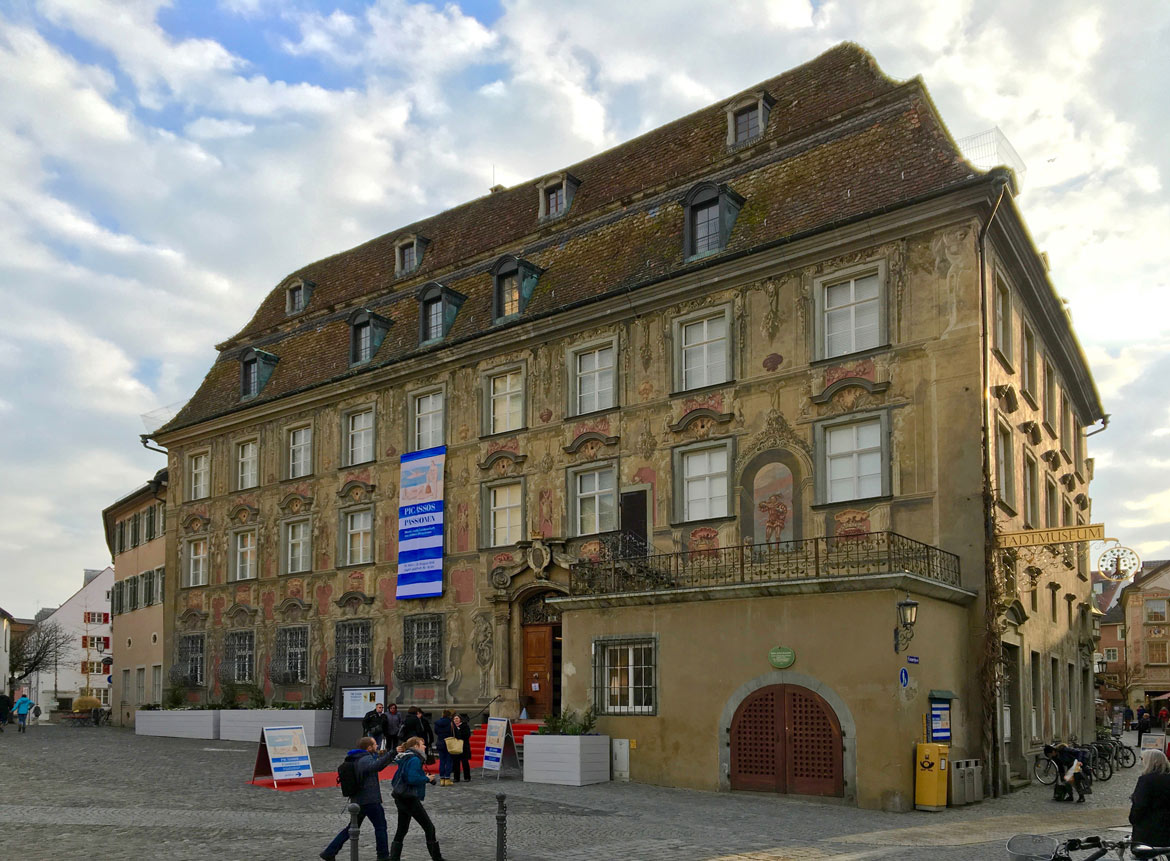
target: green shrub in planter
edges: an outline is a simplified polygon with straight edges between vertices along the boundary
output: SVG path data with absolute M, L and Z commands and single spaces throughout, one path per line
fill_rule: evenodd
M 538 734 L 547 735 L 586 735 L 591 733 L 596 724 L 597 715 L 594 707 L 590 706 L 583 713 L 579 721 L 575 712 L 567 708 L 561 714 L 550 714 L 545 717 L 542 727 L 538 730 Z

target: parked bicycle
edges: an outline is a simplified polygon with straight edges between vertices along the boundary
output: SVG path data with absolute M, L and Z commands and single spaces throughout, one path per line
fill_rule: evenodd
M 1170 859 L 1170 847 L 1152 847 L 1134 843 L 1128 838 L 1107 840 L 1099 836 L 1070 839 L 1062 842 L 1050 836 L 1022 834 L 1011 838 L 1006 845 L 1008 861 L 1071 861 L 1075 857 L 1077 861 L 1096 861 L 1112 854 L 1118 859 L 1125 859 L 1128 851 L 1136 861 L 1150 861 Z M 1073 856 L 1074 852 L 1090 852 L 1090 854 Z

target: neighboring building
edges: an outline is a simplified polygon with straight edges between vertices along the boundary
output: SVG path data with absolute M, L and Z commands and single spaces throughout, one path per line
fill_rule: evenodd
M 11 693 L 10 677 L 11 673 L 11 646 L 14 633 L 13 629 L 14 617 L 0 607 L 0 693 Z
M 163 603 L 165 592 L 165 537 L 167 470 L 163 468 L 148 482 L 102 511 L 103 524 L 115 570 L 111 601 L 113 621 L 114 663 L 110 670 L 112 677 L 112 706 L 115 723 L 132 727 L 136 709 L 147 703 L 161 704 L 164 691 L 163 659 L 164 639 Z
M 510 717 L 595 705 L 603 733 L 638 740 L 630 765 L 633 780 L 701 788 L 737 788 L 843 796 L 863 806 L 906 810 L 913 804 L 914 745 L 930 712 L 949 717 L 954 758 L 981 757 L 987 720 L 1001 780 L 1027 770 L 1043 739 L 1092 732 L 1090 588 L 1085 554 L 1044 548 L 1012 554 L 989 551 L 988 523 L 1002 530 L 1088 522 L 1090 468 L 1082 430 L 1104 414 L 1070 321 L 1015 206 L 1009 172 L 981 173 L 962 160 L 920 81 L 892 82 L 858 46 L 842 45 L 796 69 L 567 169 L 494 193 L 308 266 L 279 282 L 244 329 L 226 341 L 194 398 L 153 438 L 170 450 L 167 657 L 195 701 L 219 697 L 225 683 L 256 686 L 267 699 L 302 700 L 327 690 L 335 673 L 387 682 L 398 702 L 483 705 Z M 918 601 L 910 651 L 894 648 L 900 602 Z M 423 509 L 422 527 L 400 523 L 400 495 L 411 505 L 433 491 L 442 510 Z M 981 669 L 1003 667 L 1003 702 L 984 702 Z M 408 472 L 399 461 L 416 451 L 431 471 Z
M 33 673 L 24 683 L 29 689 L 29 696 L 43 708 L 42 720 L 48 720 L 51 711 L 70 711 L 76 698 L 83 695 L 96 696 L 106 707 L 111 703 L 107 669 L 102 660 L 111 654 L 110 595 L 114 580 L 114 568 L 108 567 L 104 569 L 85 569 L 83 586 L 59 607 L 42 616 L 43 610 L 37 614 L 36 623 L 57 623 L 70 637 L 70 643 L 54 666 Z
M 1124 634 L 1127 656 L 1127 667 L 1131 684 L 1130 703 L 1135 706 L 1143 704 L 1150 708 L 1152 698 L 1170 693 L 1170 609 L 1170 560 L 1146 561 L 1131 584 L 1122 591 L 1119 604 L 1124 610 Z
M 1099 619 L 1100 637 L 1098 649 L 1105 664 L 1105 672 L 1098 687 L 1098 696 L 1109 706 L 1124 706 L 1132 701 L 1132 697 L 1127 697 L 1131 683 L 1126 644 L 1125 610 L 1121 604 L 1116 603 Z
M 1095 605 L 1101 613 L 1106 613 L 1117 604 L 1122 590 L 1131 580 L 1116 580 L 1104 576 L 1098 571 L 1094 570 L 1091 574 L 1091 582 Z

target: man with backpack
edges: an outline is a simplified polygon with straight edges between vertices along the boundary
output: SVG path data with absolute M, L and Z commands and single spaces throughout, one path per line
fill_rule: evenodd
M 375 755 L 376 741 L 368 736 L 358 740 L 356 748 L 349 751 L 344 762 L 338 767 L 338 781 L 343 795 L 361 807 L 360 822 L 368 818 L 374 825 L 378 861 L 388 861 L 391 857 L 388 844 L 387 826 L 379 782 L 379 772 L 392 763 L 397 755 L 397 751 L 392 749 L 381 756 Z M 326 861 L 334 860 L 349 837 L 349 827 L 345 826 L 319 856 Z

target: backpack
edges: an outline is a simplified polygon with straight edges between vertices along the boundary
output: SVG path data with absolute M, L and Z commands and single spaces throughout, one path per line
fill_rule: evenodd
M 337 773 L 337 782 L 343 795 L 347 798 L 352 798 L 358 795 L 361 788 L 354 761 L 348 759 L 339 765 Z
M 413 797 L 417 797 L 417 792 L 414 787 L 406 782 L 405 777 L 405 767 L 407 760 L 404 759 L 396 763 L 396 770 L 391 780 L 391 791 L 393 796 Z

